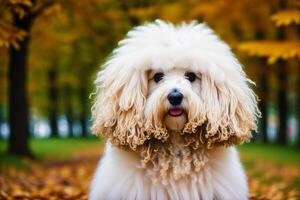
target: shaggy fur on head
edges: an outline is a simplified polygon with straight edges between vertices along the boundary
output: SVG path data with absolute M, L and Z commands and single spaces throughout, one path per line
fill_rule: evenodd
M 259 114 L 255 95 L 248 85 L 253 83 L 248 79 L 242 69 L 241 65 L 232 53 L 229 47 L 216 36 L 208 26 L 194 22 L 177 26 L 161 21 L 156 22 L 137 27 L 128 33 L 126 38 L 121 41 L 99 73 L 96 81 L 97 89 L 97 97 L 92 109 L 94 123 L 92 129 L 94 134 L 104 136 L 113 146 L 136 155 L 140 161 L 139 167 L 145 170 L 153 182 L 159 182 L 166 185 L 172 180 L 177 180 L 188 177 L 192 177 L 204 168 L 209 159 L 211 150 L 243 143 L 251 138 L 251 131 L 256 129 L 255 118 Z M 197 86 L 192 87 L 186 83 L 179 85 L 184 92 L 185 97 L 185 117 L 183 127 L 177 130 L 170 130 L 166 123 L 166 115 L 168 107 L 165 102 L 172 83 L 167 81 L 158 86 L 151 86 L 150 74 L 154 71 L 172 72 L 177 70 L 193 71 L 199 77 Z

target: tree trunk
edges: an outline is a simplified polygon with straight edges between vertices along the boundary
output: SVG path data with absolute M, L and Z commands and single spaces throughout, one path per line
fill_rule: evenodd
M 267 129 L 268 119 L 267 107 L 268 91 L 268 86 L 267 77 L 265 73 L 263 73 L 263 74 L 259 82 L 261 82 L 260 83 L 262 94 L 260 97 L 261 98 L 258 105 L 261 112 L 261 129 L 262 139 L 263 143 L 268 143 Z M 265 70 L 264 68 L 263 70 Z
M 69 135 L 71 137 L 75 136 L 74 135 L 73 130 L 73 115 L 72 98 L 72 90 L 71 86 L 67 85 L 65 88 L 65 112 L 67 120 Z
M 4 138 L 4 133 L 2 131 L 2 126 L 5 122 L 4 111 L 4 106 L 0 105 L 0 139 Z
M 296 103 L 297 111 L 296 109 L 297 121 L 297 125 L 298 127 L 296 139 L 297 141 L 296 140 L 296 145 L 299 149 L 300 147 L 300 67 L 298 66 L 297 70 L 297 74 L 296 91 L 297 91 L 296 94 L 297 95 L 296 99 Z M 296 30 L 298 34 L 298 37 L 300 34 L 300 26 L 298 26 Z M 300 38 L 297 38 L 299 39 L 300 39 Z
M 86 110 L 87 104 L 86 106 L 87 102 L 87 99 L 86 88 L 82 87 L 80 89 L 79 95 L 80 95 L 79 99 L 80 97 L 81 109 L 82 107 L 81 113 L 80 120 L 82 131 L 82 136 L 85 137 L 87 136 L 87 124 L 86 120 L 87 114 L 87 108 Z
M 48 90 L 49 100 L 49 116 L 51 132 L 51 137 L 58 137 L 58 133 L 57 116 L 58 100 L 58 96 L 57 77 L 57 70 L 55 65 L 49 69 L 48 74 L 48 86 L 49 92 Z
M 28 49 L 30 38 L 28 35 L 24 40 L 19 43 L 20 47 L 18 50 L 11 47 L 9 53 L 9 120 L 10 130 L 9 145 L 8 150 L 10 154 L 17 155 L 30 155 L 29 144 L 29 121 L 28 104 L 26 86 L 26 78 Z M 29 34 L 29 33 L 33 18 L 29 15 L 25 16 L 21 19 L 15 14 L 13 17 L 13 23 L 15 27 L 25 30 Z
M 279 61 L 278 64 L 277 75 L 279 82 L 278 102 L 279 116 L 279 129 L 278 133 L 277 142 L 278 144 L 285 145 L 287 142 L 287 127 L 288 109 L 287 88 L 287 83 L 288 71 L 286 68 L 288 67 L 284 61 Z M 285 39 L 285 35 L 284 28 L 279 26 L 277 34 L 277 39 L 279 40 L 283 40 Z M 279 0 L 279 9 L 282 10 L 286 8 L 286 1 L 284 0 Z
M 261 112 L 260 127 L 260 131 L 262 135 L 262 142 L 264 143 L 268 143 L 267 127 L 268 125 L 268 110 L 269 90 L 269 85 L 268 81 L 269 69 L 268 65 L 264 66 L 265 60 L 259 59 L 257 65 L 262 67 L 261 69 L 262 71 L 259 78 L 259 85 L 258 85 L 260 92 L 260 97 L 259 95 L 260 100 L 258 104 L 258 106 Z M 265 37 L 265 30 L 259 29 L 256 33 L 256 39 L 259 40 L 263 40 Z
M 278 67 L 277 71 L 278 69 L 279 89 L 278 95 L 279 123 L 279 129 L 278 133 L 277 142 L 279 144 L 285 145 L 287 142 L 287 124 L 288 112 L 288 108 L 287 89 L 287 67 L 284 62 L 280 61 Z

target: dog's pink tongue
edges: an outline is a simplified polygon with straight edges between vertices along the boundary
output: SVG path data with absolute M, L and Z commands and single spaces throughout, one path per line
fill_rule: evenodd
M 177 117 L 175 116 L 179 116 L 183 113 L 183 109 L 179 108 L 173 108 L 169 110 L 169 115 L 173 116 Z

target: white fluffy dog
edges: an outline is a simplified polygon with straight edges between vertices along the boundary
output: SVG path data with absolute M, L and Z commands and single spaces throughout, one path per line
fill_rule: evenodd
M 247 180 L 235 148 L 230 146 L 248 141 L 251 136 L 251 131 L 256 129 L 255 118 L 259 113 L 255 94 L 249 87 L 250 81 L 246 76 L 240 64 L 231 51 L 229 47 L 216 36 L 211 29 L 204 24 L 193 22 L 189 24 L 184 23 L 178 26 L 158 20 L 154 23 L 147 24 L 135 28 L 127 34 L 127 38 L 121 41 L 97 78 L 97 97 L 92 110 L 94 122 L 93 127 L 93 133 L 106 137 L 107 141 L 104 154 L 95 173 L 90 192 L 90 200 L 112 200 L 127 199 L 148 200 L 181 199 L 186 200 L 209 199 L 242 200 L 248 198 L 248 191 Z

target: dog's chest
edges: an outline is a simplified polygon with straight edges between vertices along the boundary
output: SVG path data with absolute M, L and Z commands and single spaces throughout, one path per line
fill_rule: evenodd
M 130 191 L 128 194 L 134 199 L 191 199 L 213 199 L 212 175 L 214 170 L 210 165 L 210 164 L 207 152 L 200 150 L 197 151 L 189 149 L 180 145 L 172 145 L 169 150 L 173 153 L 158 151 L 157 156 L 154 163 L 147 164 L 145 168 L 140 168 L 137 160 L 133 168 L 134 164 L 130 166 L 131 167 L 123 170 L 128 174 L 132 175 L 124 178 L 123 182 L 118 182 L 123 185 L 117 187 L 125 191 Z M 112 199 L 117 198 L 118 197 L 112 197 Z
M 153 199 L 157 200 L 164 199 L 162 200 L 175 199 L 195 200 L 198 199 L 213 199 L 212 172 L 208 164 L 207 167 L 198 172 L 192 172 L 192 174 L 188 174 L 180 177 L 175 180 L 173 176 L 169 176 L 165 179 L 154 179 L 153 177 L 157 175 L 157 171 L 143 170 L 136 169 L 136 171 L 132 173 L 132 175 L 127 177 L 127 179 L 119 182 L 119 180 L 117 184 L 121 184 L 116 188 L 121 188 L 124 192 L 123 194 L 119 194 L 115 193 L 116 197 L 113 193 L 110 199 L 118 199 L 117 195 L 118 196 L 125 196 L 125 192 L 129 195 L 127 199 Z M 155 174 L 152 176 L 151 178 L 151 174 Z
M 247 184 L 245 175 L 243 171 L 236 153 L 234 149 L 221 149 L 215 152 L 210 152 L 208 160 L 202 168 L 198 171 L 192 170 L 193 162 L 186 166 L 183 159 L 173 160 L 174 164 L 171 168 L 163 165 L 169 162 L 162 162 L 159 167 L 151 167 L 143 168 L 139 167 L 140 161 L 134 154 L 115 148 L 108 148 L 103 159 L 100 163 L 94 178 L 92 194 L 90 198 L 94 200 L 105 199 L 112 200 L 125 199 L 162 200 L 175 199 L 182 200 L 198 200 L 227 199 L 238 200 L 247 199 Z M 176 177 L 167 170 L 171 169 L 181 176 Z M 182 158 L 183 154 L 189 155 L 184 152 L 178 152 Z

